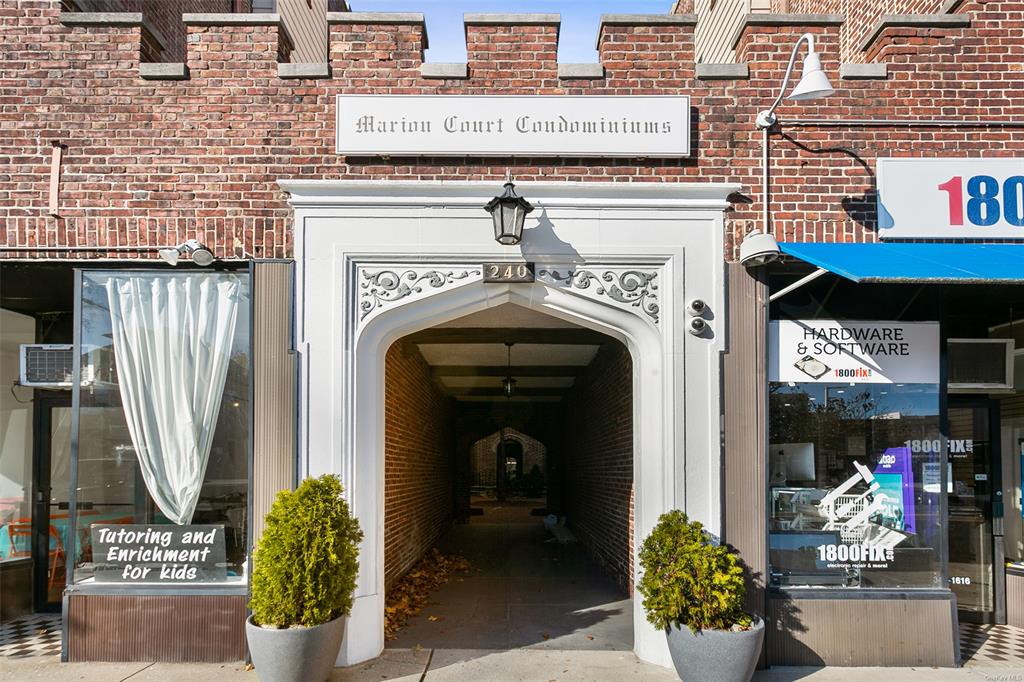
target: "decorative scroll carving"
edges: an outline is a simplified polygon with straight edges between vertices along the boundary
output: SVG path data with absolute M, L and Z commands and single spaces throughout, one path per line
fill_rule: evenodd
M 626 270 L 620 271 L 606 270 L 598 275 L 595 271 L 579 269 L 562 272 L 555 270 L 540 270 L 538 277 L 576 289 L 593 291 L 597 296 L 606 296 L 619 303 L 639 309 L 651 319 L 656 325 L 659 321 L 660 306 L 658 300 L 657 272 L 647 272 L 636 270 Z
M 482 271 L 478 269 L 450 270 L 428 269 L 420 269 L 395 270 L 387 269 L 377 271 L 361 270 L 360 275 L 360 321 L 364 320 L 368 315 L 378 309 L 414 294 L 423 293 L 424 287 L 439 289 L 475 275 L 480 276 Z

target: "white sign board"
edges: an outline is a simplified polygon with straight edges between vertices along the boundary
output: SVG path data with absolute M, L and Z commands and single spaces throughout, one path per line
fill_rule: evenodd
M 345 155 L 512 156 L 641 157 L 685 157 L 690 155 L 690 101 L 688 96 L 448 96 L 419 95 L 337 95 L 337 152 Z
M 827 383 L 938 383 L 940 339 L 938 322 L 907 323 L 882 321 L 856 322 L 829 320 L 772 321 L 769 326 L 769 381 Z
M 881 239 L 1024 239 L 1024 158 L 982 158 L 960 159 L 938 158 L 879 158 L 877 170 L 877 184 L 878 234 Z

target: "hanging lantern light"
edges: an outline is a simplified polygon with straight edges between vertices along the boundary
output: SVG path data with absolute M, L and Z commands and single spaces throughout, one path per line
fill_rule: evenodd
M 503 391 L 506 398 L 511 398 L 515 392 L 516 380 L 511 375 L 511 347 L 515 344 L 511 342 L 506 342 L 508 356 L 507 365 L 507 376 L 502 380 Z
M 484 207 L 492 216 L 495 240 L 501 245 L 515 245 L 521 241 L 526 214 L 532 212 L 533 206 L 522 197 L 516 194 L 510 171 L 508 172 L 504 186 L 505 190 L 503 194 L 494 198 Z

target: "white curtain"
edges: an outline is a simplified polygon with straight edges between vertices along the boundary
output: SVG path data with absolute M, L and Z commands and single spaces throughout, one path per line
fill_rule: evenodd
M 106 282 L 120 395 L 128 427 L 147 489 L 161 511 L 177 525 L 190 524 L 205 475 L 229 363 L 239 304 L 240 282 L 235 276 L 215 274 L 113 276 Z

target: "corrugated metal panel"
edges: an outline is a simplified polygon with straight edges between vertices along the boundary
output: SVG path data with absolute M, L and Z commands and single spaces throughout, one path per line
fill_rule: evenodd
M 696 0 L 695 9 L 698 19 L 698 23 L 695 29 L 695 48 L 697 61 L 701 63 L 735 63 L 735 55 L 730 41 L 745 15 L 750 12 L 750 0 Z
M 225 662 L 241 660 L 245 654 L 244 622 L 246 617 L 246 599 L 244 595 L 72 595 L 68 601 L 68 660 L 72 662 L 99 661 Z
M 804 666 L 926 666 L 953 667 L 956 663 L 952 602 L 946 599 L 778 599 L 772 597 L 769 602 L 771 636 L 767 638 L 769 663 L 773 665 Z
M 254 389 L 253 402 L 253 487 L 252 544 L 256 542 L 263 531 L 264 519 L 278 491 L 293 488 L 295 476 L 296 399 L 295 374 L 295 356 L 292 351 L 293 285 L 293 262 L 256 262 L 253 267 L 253 321 L 252 360 Z
M 1024 575 L 1018 575 L 1013 573 L 1007 572 L 1006 577 L 1006 600 L 1007 624 L 1016 627 L 1024 627 Z
M 324 63 L 328 61 L 328 30 L 326 18 L 327 10 L 327 0 L 278 0 L 278 12 L 294 45 L 290 61 L 298 63 Z
M 764 305 L 765 286 L 736 262 L 727 266 L 728 288 L 728 350 L 724 362 L 725 384 L 725 453 L 725 540 L 739 551 L 753 578 L 753 589 L 748 589 L 746 609 L 764 615 L 764 577 L 767 572 L 766 526 L 765 401 L 766 362 Z

